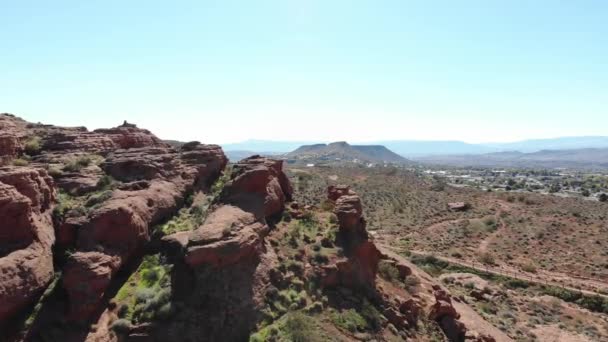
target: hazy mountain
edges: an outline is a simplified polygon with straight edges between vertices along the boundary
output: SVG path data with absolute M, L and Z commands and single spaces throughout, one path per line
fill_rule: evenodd
M 608 168 L 608 148 L 587 148 L 585 149 L 555 150 L 546 150 L 530 153 L 523 153 L 518 151 L 493 153 L 478 155 L 457 155 L 431 156 L 415 158 L 415 160 L 422 163 L 439 165 L 463 167 L 467 166 L 482 167 L 499 167 L 546 168 L 598 169 L 604 169 Z
M 410 161 L 381 145 L 351 145 L 345 142 L 335 142 L 328 144 L 324 144 L 304 145 L 285 155 L 286 158 L 313 162 L 318 161 L 340 161 L 349 162 L 356 161 L 361 162 L 384 163 L 396 163 L 403 164 L 410 163 Z
M 564 137 L 549 139 L 534 139 L 508 143 L 493 143 L 485 144 L 486 147 L 498 150 L 505 151 L 534 152 L 545 150 L 566 150 L 592 148 L 608 148 L 608 137 L 604 136 L 583 136 L 581 137 Z
M 261 140 L 244 140 L 246 141 L 235 143 L 221 144 L 224 151 L 253 151 L 257 153 L 286 153 L 294 150 L 303 145 L 312 144 L 316 142 L 304 141 L 283 141 Z
M 460 141 L 440 141 L 406 140 L 374 141 L 364 145 L 381 145 L 400 155 L 407 157 L 415 157 L 441 155 L 485 154 L 494 152 L 517 151 L 526 153 L 547 150 L 562 150 L 592 148 L 608 148 L 608 137 L 600 136 L 584 136 L 582 137 L 564 137 L 548 139 L 533 139 L 507 143 L 493 143 L 473 144 Z M 252 151 L 256 153 L 287 153 L 303 145 L 313 145 L 319 142 L 285 141 L 253 140 L 247 140 L 242 142 L 222 145 L 224 151 Z
M 230 162 L 236 162 L 248 157 L 255 155 L 270 156 L 275 156 L 278 154 L 275 152 L 259 152 L 255 151 L 237 150 L 226 150 L 225 153 Z
M 494 152 L 498 150 L 492 147 L 481 145 L 468 143 L 460 141 L 429 141 L 407 140 L 394 140 L 392 141 L 379 141 L 372 143 L 385 146 L 389 149 L 403 156 L 408 157 L 442 154 L 476 154 Z

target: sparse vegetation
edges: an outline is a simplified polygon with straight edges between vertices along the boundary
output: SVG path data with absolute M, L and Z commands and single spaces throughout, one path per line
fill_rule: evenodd
M 17 158 L 13 160 L 12 163 L 15 166 L 25 166 L 29 165 L 29 161 L 27 159 L 21 158 Z
M 90 165 L 92 161 L 91 157 L 89 156 L 83 156 L 73 159 L 66 163 L 63 167 L 63 171 L 68 172 L 78 172 L 82 169 Z
M 26 142 L 24 144 L 24 150 L 27 155 L 33 156 L 39 154 L 41 149 L 41 138 L 37 136 L 31 136 L 33 137 L 28 138 Z

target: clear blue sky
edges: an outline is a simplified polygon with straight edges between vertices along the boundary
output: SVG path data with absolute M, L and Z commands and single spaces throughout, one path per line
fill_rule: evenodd
M 126 119 L 152 130 L 164 138 L 221 143 L 255 138 L 277 140 L 347 140 L 353 142 L 390 139 L 458 139 L 470 142 L 500 141 L 572 135 L 606 135 L 608 126 L 608 1 L 584 1 L 501 0 L 457 1 L 356 0 L 128 1 L 0 1 L 0 112 L 11 112 L 33 121 L 93 128 L 114 126 Z

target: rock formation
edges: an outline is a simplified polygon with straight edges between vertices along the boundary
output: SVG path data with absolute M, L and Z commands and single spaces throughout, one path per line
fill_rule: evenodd
M 380 253 L 368 236 L 360 198 L 346 188 L 340 191 L 330 188 L 327 195 L 331 201 L 335 198 L 334 214 L 338 217 L 339 229 L 336 243 L 344 248 L 344 256 L 327 265 L 323 266 L 323 282 L 325 286 L 344 285 L 350 287 L 356 287 L 373 288 L 380 258 Z M 335 193 L 343 194 L 336 198 Z
M 0 162 L 7 164 L 17 157 L 25 157 L 33 167 L 0 167 L 0 189 L 1 253 L 0 298 L 3 304 L 0 310 L 0 322 L 13 316 L 21 309 L 33 302 L 51 280 L 54 271 L 52 249 L 57 232 L 59 249 L 74 249 L 62 269 L 62 284 L 68 296 L 69 306 L 69 318 L 86 322 L 97 309 L 107 288 L 120 268 L 140 253 L 150 238 L 150 227 L 170 217 L 182 206 L 186 198 L 195 191 L 206 190 L 219 177 L 228 160 L 219 146 L 191 143 L 179 150 L 170 147 L 148 131 L 127 123 L 115 128 L 90 131 L 83 127 L 63 127 L 29 123 L 10 114 L 0 114 Z M 65 204 L 52 216 L 57 186 L 78 204 L 72 208 Z M 54 181 L 43 168 L 53 169 Z M 114 186 L 108 188 L 108 182 L 116 182 Z
M 55 239 L 51 218 L 51 213 L 55 199 L 55 191 L 53 187 L 53 182 L 44 169 L 8 167 L 10 168 L 0 168 L 0 233 L 0 304 L 0 325 L 5 320 L 33 302 L 51 280 L 54 273 L 52 252 L 51 248 Z
M 66 268 L 63 284 L 71 299 L 71 317 L 75 319 L 90 317 L 101 300 L 112 277 L 122 266 L 140 252 L 145 244 L 150 240 L 150 227 L 167 219 L 181 207 L 187 195 L 202 185 L 208 185 L 219 176 L 227 160 L 218 146 L 202 147 L 197 150 L 201 159 L 192 158 L 192 150 L 185 157 L 179 152 L 169 148 L 153 147 L 118 150 L 108 155 L 103 167 L 107 173 L 116 179 L 133 182 L 113 191 L 110 198 L 100 206 L 89 213 L 86 220 L 80 223 L 76 246 L 79 252 L 71 257 Z M 83 288 L 78 285 L 84 281 L 92 282 L 97 285 Z M 82 297 L 88 297 L 88 302 L 81 301 Z

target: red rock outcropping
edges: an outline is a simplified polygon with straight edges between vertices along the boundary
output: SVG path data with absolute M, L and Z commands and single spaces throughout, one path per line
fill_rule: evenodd
M 193 150 L 182 153 L 171 148 L 152 147 L 117 150 L 108 156 L 103 166 L 107 173 L 120 180 L 138 180 L 113 191 L 111 197 L 99 207 L 88 214 L 87 220 L 79 226 L 76 246 L 79 252 L 71 256 L 64 272 L 63 284 L 70 298 L 70 317 L 81 320 L 90 317 L 98 306 L 113 276 L 124 264 L 141 251 L 142 247 L 151 239 L 149 227 L 168 218 L 182 206 L 186 195 L 212 183 L 219 176 L 227 161 L 220 147 L 200 145 Z M 79 285 L 85 281 L 96 285 L 84 288 Z
M 225 186 L 216 208 L 208 217 L 202 226 L 192 233 L 188 243 L 188 248 L 185 260 L 189 265 L 194 267 L 205 264 L 218 266 L 235 263 L 243 259 L 257 255 L 262 251 L 263 239 L 267 234 L 269 229 L 266 220 L 275 216 L 284 210 L 286 201 L 292 198 L 292 187 L 282 168 L 282 161 L 254 156 L 243 160 L 235 165 L 229 181 Z
M 51 248 L 54 242 L 55 238 L 51 217 L 51 212 L 55 199 L 55 191 L 53 187 L 53 182 L 44 169 L 24 168 L 1 168 L 0 173 L 0 238 L 0 304 L 0 323 L 13 315 L 35 300 L 51 280 L 54 274 L 52 252 Z
M 345 187 L 341 190 L 328 189 L 329 200 L 335 200 L 334 212 L 338 219 L 339 225 L 339 231 L 336 243 L 343 248 L 345 257 L 338 259 L 327 265 L 322 266 L 321 276 L 323 285 L 330 286 L 342 285 L 352 287 L 374 288 L 375 280 L 381 255 L 373 242 L 368 235 L 360 198 Z M 336 198 L 337 193 L 342 194 Z

